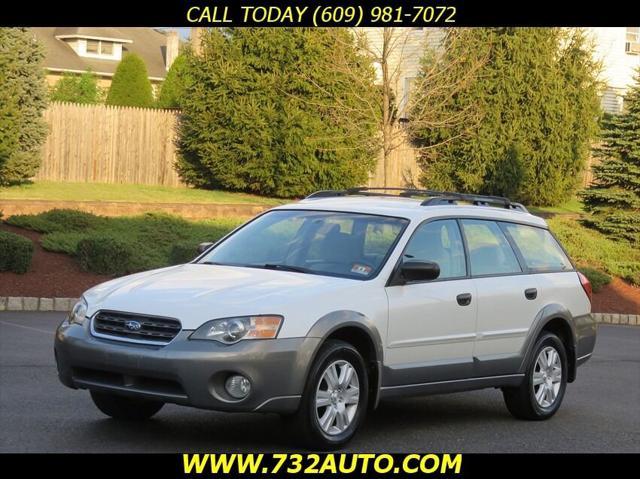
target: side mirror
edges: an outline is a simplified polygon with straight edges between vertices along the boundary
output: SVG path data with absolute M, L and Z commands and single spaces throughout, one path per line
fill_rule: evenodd
M 204 252 L 211 247 L 214 243 L 210 242 L 204 242 L 199 244 L 197 250 L 198 254 L 200 254 Z
M 401 277 L 407 281 L 427 281 L 437 279 L 440 273 L 440 268 L 437 263 L 428 261 L 413 261 L 411 260 L 403 262 L 400 268 Z

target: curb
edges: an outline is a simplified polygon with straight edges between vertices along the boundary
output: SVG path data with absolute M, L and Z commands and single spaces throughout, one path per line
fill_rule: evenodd
M 28 297 L 0 297 L 0 311 L 37 311 L 48 312 L 52 311 L 61 312 L 69 312 L 74 305 L 79 300 L 76 298 L 50 298 Z
M 621 314 L 599 313 L 592 313 L 593 316 L 597 323 L 603 324 L 626 325 L 635 325 L 640 326 L 640 315 L 628 314 Z
M 0 297 L 0 311 L 37 311 L 48 312 L 52 311 L 61 312 L 68 312 L 78 300 L 77 298 L 49 298 L 27 297 Z M 640 326 L 640 315 L 630 314 L 596 313 L 592 314 L 597 323 L 605 324 L 624 325 L 635 325 Z

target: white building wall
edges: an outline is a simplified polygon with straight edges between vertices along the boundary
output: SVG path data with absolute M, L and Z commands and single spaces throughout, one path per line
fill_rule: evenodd
M 419 75 L 421 61 L 428 46 L 436 50 L 440 48 L 445 34 L 445 30 L 437 27 L 427 28 L 396 27 L 391 29 L 393 46 L 389 61 L 391 73 L 392 87 L 395 94 L 400 114 L 403 118 L 409 95 L 409 91 L 412 81 Z M 370 52 L 376 57 L 380 57 L 382 53 L 384 27 L 368 27 L 357 29 L 366 35 Z M 376 67 L 379 81 L 381 81 L 382 72 L 378 63 Z
M 626 90 L 633 82 L 636 69 L 640 66 L 640 54 L 625 51 L 626 35 L 626 27 L 591 27 L 586 29 L 594 42 L 596 60 L 602 62 L 603 70 L 600 77 L 606 86 L 602 99 L 602 108 L 609 113 L 620 113 L 623 103 L 622 98 Z

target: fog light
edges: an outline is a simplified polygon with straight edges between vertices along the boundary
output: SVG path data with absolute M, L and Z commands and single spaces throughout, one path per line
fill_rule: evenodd
M 250 392 L 251 388 L 251 384 L 249 380 L 243 376 L 239 375 L 233 375 L 228 378 L 225 383 L 225 388 L 229 395 L 236 399 L 242 399 L 246 397 Z

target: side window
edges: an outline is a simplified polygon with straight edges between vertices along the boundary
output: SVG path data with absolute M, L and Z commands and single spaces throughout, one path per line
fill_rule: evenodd
M 549 232 L 545 229 L 528 226 L 509 223 L 503 223 L 503 226 L 511 237 L 520 251 L 529 269 L 536 272 L 573 270 L 573 266 L 557 242 Z
M 436 262 L 440 267 L 440 275 L 438 279 L 458 278 L 466 276 L 466 263 L 462 239 L 456 220 L 438 220 L 421 225 L 417 228 L 409 242 L 405 251 L 404 257 L 408 259 Z
M 496 222 L 481 220 L 462 220 L 463 228 L 469 251 L 472 275 L 484 275 L 518 273 L 522 271 L 514 252 L 506 237 Z

